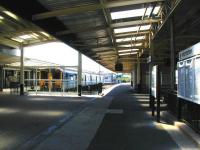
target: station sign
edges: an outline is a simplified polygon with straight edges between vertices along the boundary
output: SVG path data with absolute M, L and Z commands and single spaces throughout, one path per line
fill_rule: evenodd
M 190 47 L 185 50 L 181 51 L 179 54 L 179 59 L 180 61 L 183 60 L 190 58 L 196 55 L 200 54 L 200 42 L 196 44 L 195 45 Z

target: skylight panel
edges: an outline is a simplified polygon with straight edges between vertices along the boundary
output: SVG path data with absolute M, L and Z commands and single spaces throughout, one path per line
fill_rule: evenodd
M 27 34 L 25 35 L 18 36 L 20 37 L 18 38 L 24 39 L 24 40 L 33 38 L 33 37 Z
M 145 39 L 145 36 L 138 36 L 137 35 L 136 40 L 140 40 Z
M 142 43 L 138 43 L 136 44 L 132 44 L 120 45 L 117 47 L 129 47 L 138 46 L 142 46 Z
M 146 12 L 145 15 L 146 16 L 150 16 L 151 13 L 153 8 L 152 7 L 148 7 Z
M 121 39 L 116 39 L 116 42 L 124 42 L 133 40 L 133 38 L 119 38 Z
M 119 45 L 119 47 L 132 47 L 132 45 L 131 44 L 128 44 L 124 45 Z
M 129 52 L 138 51 L 140 49 L 129 49 L 125 50 L 120 50 L 118 51 L 119 53 L 124 52 Z
M 137 26 L 124 28 L 120 28 L 114 29 L 114 31 L 117 35 L 117 33 L 121 33 L 132 32 L 139 31 L 140 28 L 141 32 L 143 30 L 149 30 L 151 26 L 152 25 L 144 25 L 142 26 Z
M 149 30 L 151 26 L 152 25 L 144 25 L 140 27 L 140 30 Z
M 116 42 L 119 43 L 120 42 L 133 41 L 145 39 L 145 36 L 138 36 L 136 37 L 123 38 L 117 39 L 116 38 Z
M 132 55 L 137 54 L 137 52 L 133 52 L 129 53 L 120 53 L 119 56 Z
M 161 7 L 160 6 L 156 6 L 154 9 L 153 13 L 154 15 L 158 15 L 159 12 Z
M 136 27 L 132 27 L 122 28 L 114 29 L 114 32 L 117 33 L 131 32 L 138 31 L 139 27 L 140 26 L 134 26 Z
M 143 9 L 138 9 L 130 10 L 115 12 L 111 12 L 111 16 L 112 20 L 124 18 L 136 17 L 143 16 L 145 12 L 145 8 L 141 8 Z
M 142 46 L 142 43 L 136 43 L 138 44 L 134 44 L 134 46 Z

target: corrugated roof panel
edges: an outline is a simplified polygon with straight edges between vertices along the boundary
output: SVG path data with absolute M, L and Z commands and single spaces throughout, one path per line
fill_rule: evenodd
M 100 2 L 97 0 L 38 0 L 39 2 L 45 6 L 46 6 L 47 9 L 52 10 L 63 9 L 61 8 L 76 7 L 82 5 L 95 4 Z

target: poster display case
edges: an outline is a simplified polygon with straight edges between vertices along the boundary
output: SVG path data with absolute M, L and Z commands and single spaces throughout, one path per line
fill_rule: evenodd
M 178 97 L 179 97 L 197 104 L 200 104 L 200 43 L 197 44 L 179 53 L 179 61 L 177 65 L 178 69 Z

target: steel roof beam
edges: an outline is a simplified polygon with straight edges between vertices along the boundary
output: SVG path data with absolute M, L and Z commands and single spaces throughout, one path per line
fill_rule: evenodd
M 142 20 L 130 21 L 115 23 L 110 24 L 110 26 L 104 26 L 88 27 L 75 28 L 73 29 L 60 31 L 55 34 L 59 36 L 70 34 L 73 33 L 88 32 L 100 30 L 112 30 L 109 28 L 117 28 L 131 26 L 140 25 L 145 24 L 156 23 L 160 21 L 160 19 L 149 19 L 147 20 Z M 136 34 L 139 32 L 133 32 L 130 34 Z M 121 34 L 116 34 L 116 38 L 119 35 Z M 146 32 L 142 32 L 140 33 L 144 33 Z
M 156 2 L 161 2 L 165 0 L 123 0 L 125 1 L 112 2 L 108 2 L 103 4 L 99 4 L 87 5 L 75 7 L 61 9 L 47 12 L 36 14 L 32 16 L 32 19 L 35 20 L 39 20 L 53 17 L 64 16 L 80 13 L 91 11 L 100 10 L 98 9 L 107 8 L 111 8 L 125 6 L 131 5 L 142 4 Z
M 108 28 L 109 27 L 103 26 L 97 26 L 95 27 L 90 27 L 82 28 L 84 27 L 80 28 L 67 30 L 57 32 L 56 35 L 59 36 L 65 35 L 73 33 L 88 32 L 100 30 L 104 30 Z
M 115 34 L 116 38 L 121 38 L 126 37 L 130 36 L 128 37 L 136 35 L 143 35 L 148 34 L 151 32 L 148 30 L 144 31 L 142 31 L 136 32 L 138 31 L 133 32 L 119 33 Z
M 107 54 L 105 55 L 110 54 L 116 54 L 116 51 L 99 51 L 95 53 L 98 54 Z
M 142 46 L 135 46 L 131 47 L 119 47 L 117 48 L 118 52 L 119 50 L 123 50 L 136 49 L 144 49 L 144 47 Z
M 101 52 L 111 52 L 109 51 L 115 52 L 114 48 L 107 48 L 109 49 L 99 50 L 91 50 L 96 53 Z
M 6 38 L 0 37 L 0 44 L 6 46 L 14 48 L 19 48 L 20 47 L 20 43 L 18 42 L 16 42 L 12 40 Z
M 117 43 L 117 46 L 131 44 L 136 44 L 148 42 L 145 40 L 138 40 L 136 41 L 131 41 L 133 42 L 129 41 L 121 42 Z

